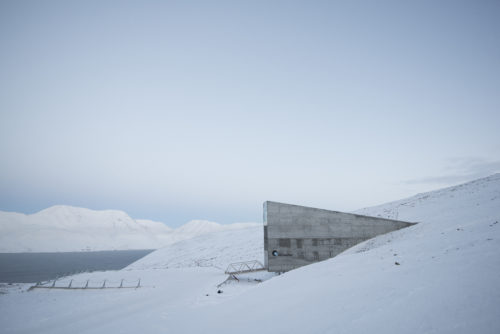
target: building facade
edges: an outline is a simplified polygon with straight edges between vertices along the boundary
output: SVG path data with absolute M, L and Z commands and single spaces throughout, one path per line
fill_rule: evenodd
M 264 241 L 265 267 L 272 272 L 283 272 L 333 257 L 345 250 L 361 242 L 379 235 L 413 225 L 414 223 L 326 210 L 267 201 L 264 204 Z

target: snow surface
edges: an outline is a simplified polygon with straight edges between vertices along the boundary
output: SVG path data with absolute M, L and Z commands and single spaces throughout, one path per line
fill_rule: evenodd
M 35 290 L 26 292 L 27 285 L 3 286 L 0 291 L 0 322 L 4 333 L 235 333 L 380 333 L 500 333 L 500 291 L 497 287 L 500 277 L 500 173 L 487 178 L 371 208 L 362 209 L 357 213 L 419 221 L 417 225 L 366 241 L 329 260 L 297 269 L 276 277 L 261 277 L 267 280 L 261 284 L 244 282 L 222 285 L 223 294 L 217 294 L 217 285 L 225 279 L 223 270 L 226 263 L 261 256 L 262 232 L 258 227 L 212 233 L 171 245 L 152 253 L 122 271 L 85 274 L 72 277 L 80 285 L 87 279 L 98 281 L 106 278 L 116 283 L 121 279 L 133 280 L 140 277 L 144 288 L 121 290 Z
M 58 252 L 116 250 L 147 249 L 157 249 L 173 243 L 207 233 L 226 230 L 244 228 L 255 225 L 255 223 L 241 223 L 226 225 L 200 220 L 192 221 L 176 229 L 171 228 L 162 223 L 143 219 L 135 220 L 123 211 L 113 210 L 105 210 L 99 211 L 69 206 L 57 205 L 30 215 L 0 211 L 0 252 L 4 253 L 13 252 Z
M 247 228 L 232 229 L 224 230 L 220 232 L 201 235 L 197 237 L 179 242 L 151 253 L 125 268 L 130 270 L 141 269 L 159 269 L 176 268 L 199 267 L 214 267 L 224 271 L 230 263 L 239 262 L 256 259 L 262 262 L 264 257 L 263 232 L 262 223 L 258 226 L 251 226 Z

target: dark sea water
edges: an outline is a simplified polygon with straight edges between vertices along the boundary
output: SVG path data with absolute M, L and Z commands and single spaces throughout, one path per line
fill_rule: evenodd
M 108 270 L 118 270 L 123 268 L 152 252 L 154 250 L 126 250 L 122 251 L 73 252 L 43 253 L 0 253 L 0 282 L 5 283 L 31 283 L 49 280 L 68 275 L 84 271 L 86 272 Z

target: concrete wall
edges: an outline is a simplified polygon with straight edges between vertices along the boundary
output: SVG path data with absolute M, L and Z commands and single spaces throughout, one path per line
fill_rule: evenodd
M 412 223 L 319 209 L 267 201 L 264 205 L 264 235 L 265 267 L 272 272 L 284 272 L 305 265 L 324 260 L 335 256 L 345 250 L 363 241 L 379 235 L 413 225 Z

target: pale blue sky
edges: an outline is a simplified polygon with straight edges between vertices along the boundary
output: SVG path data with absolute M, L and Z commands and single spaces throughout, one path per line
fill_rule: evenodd
M 175 227 L 191 219 L 207 219 L 225 223 L 240 221 L 261 221 L 262 201 L 271 200 L 348 211 L 488 175 L 500 170 L 500 1 L 463 1 L 177 1 L 0 1 L 0 210 L 30 213 L 58 203 L 100 209 L 121 209 L 133 217 L 159 220 Z

